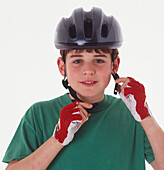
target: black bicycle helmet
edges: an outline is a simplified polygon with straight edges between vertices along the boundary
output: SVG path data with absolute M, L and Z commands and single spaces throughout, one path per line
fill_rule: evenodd
M 55 37 L 55 44 L 56 48 L 61 50 L 72 49 L 80 49 L 93 48 L 91 49 L 100 48 L 113 49 L 117 48 L 121 46 L 123 40 L 120 26 L 116 19 L 112 16 L 106 16 L 100 8 L 94 7 L 93 7 L 91 11 L 87 12 L 84 11 L 83 8 L 79 8 L 74 10 L 72 14 L 69 18 L 62 18 L 57 27 Z

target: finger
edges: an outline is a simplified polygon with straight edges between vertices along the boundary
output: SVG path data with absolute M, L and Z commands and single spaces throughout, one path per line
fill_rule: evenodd
M 129 83 L 130 79 L 126 77 L 122 77 L 115 80 L 116 83 L 124 83 L 128 81 Z
M 81 122 L 80 123 L 81 125 L 85 123 L 88 119 L 88 117 L 89 117 L 87 112 L 86 111 L 85 109 L 84 112 L 81 110 L 80 113 L 83 118 Z M 86 115 L 87 113 L 87 117 Z
M 126 88 L 129 82 L 127 80 L 126 82 L 121 85 L 120 84 L 121 91 L 124 90 L 125 86 Z
M 88 108 L 89 109 L 93 107 L 93 105 L 88 103 L 83 102 L 79 102 L 78 106 L 79 105 L 80 105 L 84 108 Z
M 128 79 L 126 79 L 122 85 L 119 85 L 119 94 L 121 91 L 124 95 L 124 88 L 127 87 L 128 84 L 130 80 Z
M 129 86 L 139 88 L 143 88 L 144 86 L 140 83 L 139 82 L 134 80 L 133 78 L 131 81 L 130 79 L 130 82 L 128 84 Z
M 124 95 L 124 88 L 121 88 L 121 86 L 119 86 L 119 93 L 123 93 Z
M 84 114 L 87 119 L 88 115 L 88 112 L 80 105 L 78 105 L 78 107 L 82 113 L 83 114 Z
M 127 100 L 128 96 L 129 93 L 125 95 L 125 89 L 129 89 L 127 88 L 133 89 L 131 87 L 127 87 L 129 82 L 127 81 L 122 85 L 120 85 L 119 89 L 119 93 L 122 93 L 125 97 Z
M 128 77 L 131 83 L 132 82 L 137 84 L 141 84 L 140 83 L 131 77 Z
M 68 105 L 67 104 L 67 109 L 71 108 L 75 108 L 79 103 L 79 101 L 76 101 L 72 103 Z
M 81 116 L 80 112 L 77 112 L 72 114 L 72 120 L 73 118 L 72 122 L 81 122 L 83 119 L 82 114 Z
M 123 92 L 125 91 L 123 89 L 127 86 L 130 81 L 130 79 L 126 78 L 120 78 L 116 80 L 116 83 L 123 83 L 118 85 L 120 86 L 119 89 L 122 93 Z
M 81 119 L 83 120 L 78 123 L 81 125 L 83 125 L 88 119 L 89 118 L 85 119 Z
M 88 119 L 90 115 L 91 114 L 87 114 L 89 113 L 81 106 L 77 106 L 80 107 L 80 114 L 82 117 L 82 122 L 81 120 L 80 125 L 84 124 Z
M 89 116 L 90 116 L 86 110 L 83 108 L 92 108 L 93 107 L 92 104 L 87 103 L 83 102 L 79 102 L 77 106 L 80 110 L 80 114 L 82 117 L 83 118 L 81 122 L 80 120 L 80 125 L 81 125 L 87 121 Z

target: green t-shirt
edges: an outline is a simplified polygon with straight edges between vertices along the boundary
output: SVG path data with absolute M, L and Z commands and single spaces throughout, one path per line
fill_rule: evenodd
M 79 130 L 75 135 L 73 141 L 62 149 L 51 163 L 47 169 L 64 170 L 129 170 L 145 170 L 145 158 L 150 164 L 154 159 L 154 157 L 152 149 L 147 137 L 140 123 L 135 121 L 130 112 L 122 100 L 105 94 L 104 100 L 99 103 L 93 110 L 93 114 L 89 118 L 89 119 Z M 53 135 L 55 126 L 58 121 L 62 107 L 71 103 L 71 100 L 66 93 L 65 95 L 49 101 L 38 102 L 31 106 L 22 119 L 18 128 L 9 146 L 3 159 L 4 162 L 9 162 L 13 160 L 20 160 L 26 157 L 34 151 Z

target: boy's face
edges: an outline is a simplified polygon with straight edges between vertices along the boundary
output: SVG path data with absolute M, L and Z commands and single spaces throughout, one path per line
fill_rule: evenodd
M 107 86 L 108 85 L 110 80 L 113 67 L 112 63 L 111 56 L 109 53 L 105 53 L 103 52 L 97 53 L 93 50 L 94 51 L 89 53 L 85 50 L 82 52 L 76 52 L 75 50 L 71 50 L 66 56 L 66 73 L 68 81 L 71 87 L 76 91 L 79 98 L 84 101 L 89 101 L 93 103 L 103 100 L 104 96 L 104 91 Z M 61 57 L 60 59 L 59 57 L 58 62 L 59 69 L 62 75 L 64 75 L 63 68 L 64 63 L 63 63 Z M 118 67 L 114 70 L 117 72 Z M 119 66 L 119 60 L 118 62 L 117 66 L 118 64 Z

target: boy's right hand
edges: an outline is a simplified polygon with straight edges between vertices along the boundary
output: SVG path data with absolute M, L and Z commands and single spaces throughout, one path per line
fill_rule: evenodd
M 57 123 L 54 131 L 54 135 L 57 140 L 63 145 L 65 145 L 69 144 L 72 140 L 74 136 L 74 135 L 78 130 L 81 126 L 81 125 L 87 121 L 89 116 L 90 116 L 84 108 L 88 108 L 88 109 L 92 108 L 92 105 L 87 103 L 81 102 L 76 101 L 76 102 L 70 104 L 63 107 L 60 113 L 60 117 L 58 123 Z

